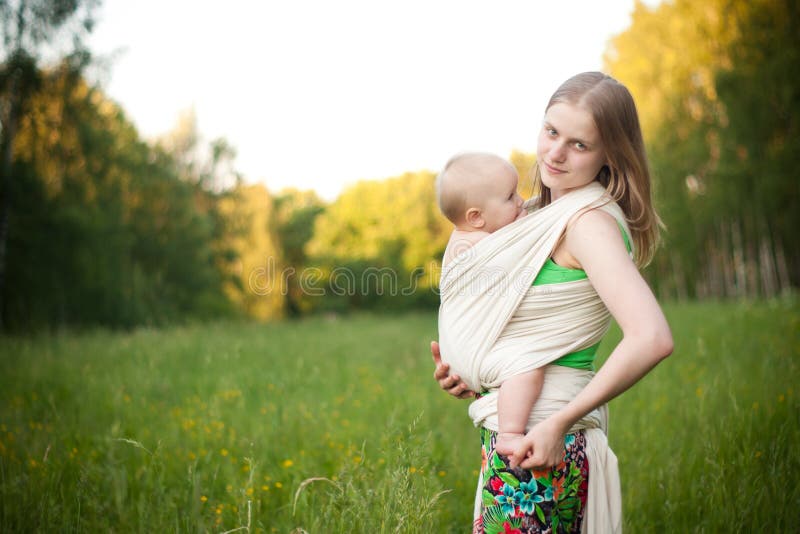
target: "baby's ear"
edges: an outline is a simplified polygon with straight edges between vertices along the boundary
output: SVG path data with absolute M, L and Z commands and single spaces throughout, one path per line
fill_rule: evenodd
M 476 208 L 469 208 L 466 213 L 466 220 L 467 224 L 476 229 L 482 229 L 485 225 L 485 221 L 483 217 L 480 209 Z

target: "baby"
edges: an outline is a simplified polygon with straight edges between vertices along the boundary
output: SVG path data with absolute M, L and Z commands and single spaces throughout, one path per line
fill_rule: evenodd
M 437 197 L 441 211 L 455 226 L 444 253 L 443 266 L 488 235 L 524 216 L 523 201 L 517 191 L 518 175 L 514 167 L 507 161 L 495 155 L 483 153 L 466 153 L 454 157 L 448 162 L 437 178 Z M 511 377 L 500 385 L 498 396 L 498 417 L 499 429 L 495 449 L 498 453 L 506 455 L 512 454 L 525 433 L 530 411 L 541 390 L 543 382 L 543 369 L 537 369 Z

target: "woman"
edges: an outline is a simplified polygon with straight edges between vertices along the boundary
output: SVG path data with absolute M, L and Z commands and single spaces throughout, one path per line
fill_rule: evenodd
M 494 452 L 496 433 L 485 425 L 481 430 L 484 460 L 476 504 L 475 532 L 567 532 L 620 530 L 621 521 L 618 516 L 595 521 L 594 508 L 619 508 L 619 503 L 600 503 L 596 500 L 619 500 L 612 486 L 608 492 L 586 492 L 593 475 L 600 477 L 600 467 L 587 460 L 587 427 L 582 421 L 638 381 L 672 351 L 673 344 L 668 324 L 654 296 L 637 269 L 651 260 L 657 241 L 659 221 L 651 202 L 649 169 L 634 101 L 626 88 L 612 78 L 596 71 L 576 75 L 562 84 L 549 100 L 538 140 L 535 180 L 541 192 L 534 206 L 541 209 L 596 182 L 603 186 L 610 202 L 617 202 L 625 221 L 618 221 L 605 209 L 584 209 L 571 218 L 548 260 L 536 276 L 533 286 L 588 280 L 592 297 L 605 306 L 607 323 L 613 315 L 624 336 L 596 375 L 591 370 L 597 343 L 562 356 L 545 369 L 548 374 L 575 382 L 568 399 L 544 410 L 545 415 L 534 419 L 518 450 L 508 457 Z M 454 396 L 465 398 L 476 396 L 441 360 L 436 342 L 431 348 L 436 368 L 434 375 L 440 386 Z M 609 449 L 612 466 L 601 466 L 616 472 L 615 459 Z

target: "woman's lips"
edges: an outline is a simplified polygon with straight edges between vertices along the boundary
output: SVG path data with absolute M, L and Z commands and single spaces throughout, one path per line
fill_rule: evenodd
M 559 168 L 554 167 L 546 162 L 543 163 L 550 174 L 562 174 L 566 172 L 566 171 L 558 169 Z

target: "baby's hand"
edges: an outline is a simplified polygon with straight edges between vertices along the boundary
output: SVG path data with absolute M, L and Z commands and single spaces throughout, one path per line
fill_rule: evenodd
M 504 456 L 511 456 L 521 444 L 524 437 L 524 433 L 499 432 L 495 444 L 495 451 Z

